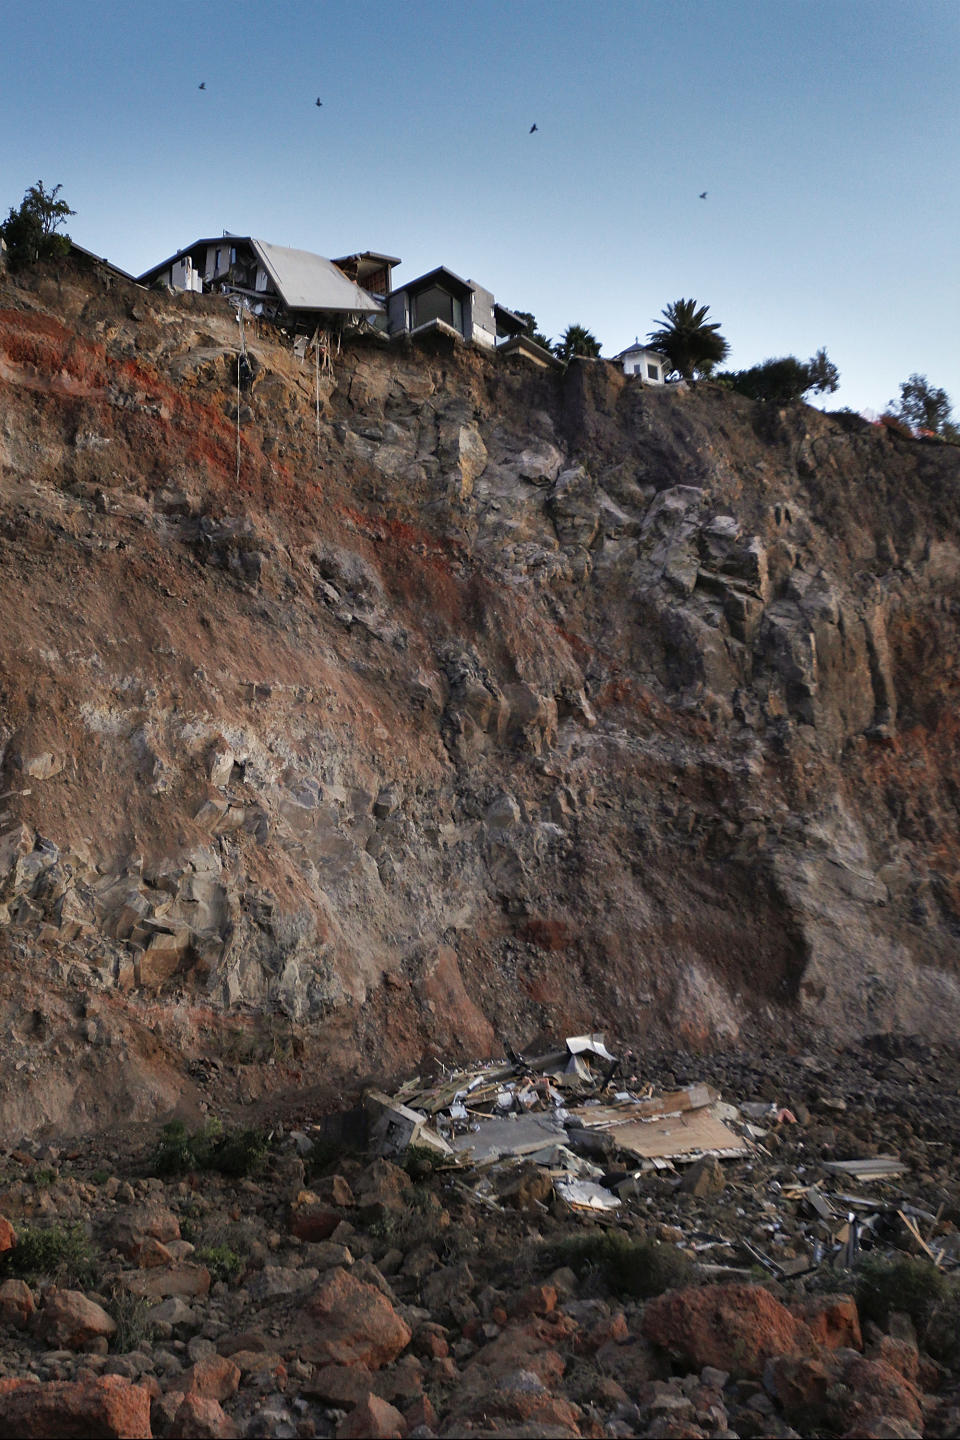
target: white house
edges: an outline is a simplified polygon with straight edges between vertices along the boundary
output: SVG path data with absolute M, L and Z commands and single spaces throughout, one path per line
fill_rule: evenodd
M 637 338 L 633 345 L 615 356 L 615 360 L 621 362 L 626 375 L 638 375 L 645 384 L 663 385 L 671 368 L 668 358 L 663 353 L 640 344 Z

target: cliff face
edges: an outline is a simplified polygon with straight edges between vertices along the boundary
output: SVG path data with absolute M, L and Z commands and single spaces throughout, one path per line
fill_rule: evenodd
M 896 1027 L 949 1038 L 960 1018 L 956 704 L 957 599 L 960 592 L 960 450 L 901 438 L 800 406 L 773 411 L 714 388 L 645 390 L 601 362 L 577 362 L 564 378 L 472 350 L 351 342 L 321 376 L 273 331 L 246 335 L 254 377 L 236 401 L 237 320 L 223 300 L 161 297 L 66 269 L 0 288 L 0 936 L 3 1074 L 0 1113 L 8 1124 L 87 1128 L 115 1117 L 152 1117 L 200 1077 L 245 1096 L 419 1065 L 424 1055 L 477 1056 L 551 1032 L 600 1027 L 626 1040 L 707 1045 L 757 1027 L 839 1039 Z

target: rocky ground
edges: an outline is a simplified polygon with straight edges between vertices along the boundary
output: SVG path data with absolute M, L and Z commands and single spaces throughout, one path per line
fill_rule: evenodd
M 960 1195 L 955 1160 L 960 1104 L 960 1066 L 954 1053 L 913 1040 L 882 1039 L 832 1054 L 784 1053 L 652 1054 L 636 1059 L 657 1089 L 708 1078 L 733 1102 L 774 1102 L 777 1112 L 749 1158 L 639 1176 L 618 1215 L 598 1218 L 569 1210 L 534 1164 L 500 1164 L 479 1196 L 476 1169 L 434 1169 L 420 1151 L 399 1165 L 365 1150 L 358 1112 L 242 1111 L 222 1117 L 228 1135 L 245 1137 L 217 1164 L 248 1173 L 224 1174 L 182 1147 L 195 1131 L 120 1130 L 75 1147 L 25 1140 L 2 1154 L 4 1279 L 0 1287 L 0 1435 L 215 1436 L 783 1436 L 949 1436 L 960 1422 L 960 1280 L 956 1272 Z M 885 1216 L 848 1268 L 844 1247 L 797 1193 L 813 1184 L 842 1212 L 856 1193 Z M 824 1162 L 880 1153 L 905 1162 L 902 1176 L 860 1184 L 828 1172 Z M 824 1259 L 793 1279 L 785 1272 L 820 1239 Z M 779 1279 L 759 1268 L 745 1244 L 777 1265 Z M 272 1126 L 262 1152 L 252 1132 L 262 1121 Z M 914 1216 L 919 1239 L 893 1217 Z M 923 1253 L 928 1239 L 941 1262 L 938 1270 Z

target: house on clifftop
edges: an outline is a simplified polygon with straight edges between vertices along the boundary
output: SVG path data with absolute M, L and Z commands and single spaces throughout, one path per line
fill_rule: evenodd
M 521 334 L 524 323 L 512 312 L 497 304 L 491 292 L 469 280 L 464 280 L 445 267 L 441 266 L 395 289 L 388 299 L 388 327 L 391 335 L 425 333 L 428 329 L 452 331 L 463 340 L 494 348 L 499 339 Z
M 332 321 L 352 322 L 384 316 L 384 305 L 331 260 L 309 252 L 276 245 L 253 237 L 228 234 L 195 242 L 137 277 L 142 285 L 165 284 L 175 290 L 199 293 L 218 293 L 238 297 L 252 313 L 307 328 Z M 375 267 L 380 281 L 385 270 L 387 287 L 395 257 L 357 255 L 349 258 L 358 262 L 372 258 L 381 263 Z
M 664 385 L 671 368 L 668 357 L 661 352 L 642 345 L 637 338 L 634 344 L 614 357 L 615 361 L 621 363 L 625 374 L 639 376 L 644 384 Z

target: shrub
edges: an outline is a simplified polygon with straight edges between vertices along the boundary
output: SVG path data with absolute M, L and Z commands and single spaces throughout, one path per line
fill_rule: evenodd
M 156 1322 L 151 1319 L 152 1303 L 144 1297 L 135 1296 L 118 1286 L 111 1290 L 106 1309 L 118 1326 L 110 1344 L 117 1354 L 126 1354 L 151 1343 L 157 1332 Z
M 214 1281 L 222 1281 L 229 1284 L 239 1279 L 246 1267 L 246 1262 L 240 1254 L 225 1244 L 205 1246 L 197 1250 L 194 1258 L 208 1269 Z
M 653 1240 L 632 1238 L 618 1230 L 607 1230 L 566 1238 L 548 1247 L 549 1263 L 558 1266 L 567 1266 L 580 1276 L 595 1274 L 615 1293 L 639 1299 L 648 1298 L 693 1282 L 696 1272 L 694 1263 L 675 1247 Z
M 48 1278 L 80 1286 L 90 1283 L 94 1275 L 94 1257 L 89 1240 L 82 1225 L 78 1222 L 70 1226 L 55 1224 L 47 1228 L 36 1226 L 25 1226 L 19 1233 L 17 1244 L 5 1255 L 2 1270 L 8 1275 L 29 1280 Z
M 224 1132 L 219 1121 L 211 1119 L 198 1131 L 190 1133 L 182 1121 L 173 1121 L 163 1126 L 159 1143 L 153 1158 L 153 1169 L 157 1175 L 173 1175 L 192 1170 L 215 1170 L 225 1175 L 238 1178 L 252 1174 L 261 1168 L 269 1149 L 267 1138 L 261 1131 L 249 1127 Z
M 903 1255 L 888 1258 L 881 1255 L 867 1255 L 855 1272 L 855 1296 L 862 1321 L 870 1320 L 885 1329 L 891 1311 L 903 1311 L 909 1315 L 920 1334 L 935 1308 L 947 1292 L 947 1280 L 931 1261 Z

